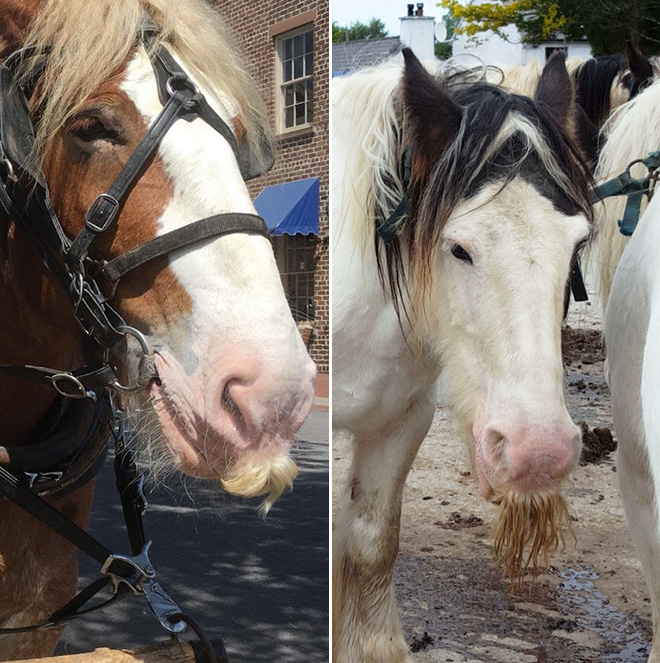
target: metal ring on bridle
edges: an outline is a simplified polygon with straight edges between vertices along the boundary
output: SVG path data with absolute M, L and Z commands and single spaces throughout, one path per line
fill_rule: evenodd
M 142 356 L 139 361 L 139 370 L 136 383 L 132 385 L 124 385 L 120 383 L 118 379 L 111 383 L 109 386 L 114 389 L 124 392 L 134 392 L 139 391 L 147 387 L 153 379 L 157 377 L 155 366 L 153 360 L 154 351 L 146 337 L 138 330 L 127 325 L 117 326 L 117 332 L 123 333 L 136 339 L 140 345 L 142 352 Z
M 174 95 L 176 91 L 179 91 L 183 89 L 187 89 L 195 95 L 200 94 L 200 90 L 196 84 L 186 74 L 177 72 L 170 76 L 167 80 L 165 85 L 166 89 L 170 96 Z M 179 83 L 178 87 L 175 87 L 175 83 Z
M 153 349 L 148 341 L 144 335 L 138 330 L 130 326 L 126 325 L 122 325 L 117 327 L 117 331 L 124 334 L 132 336 L 137 340 L 141 347 L 142 351 L 144 355 L 153 355 Z
M 7 179 L 16 182 L 17 178 L 12 164 L 7 158 L 4 158 L 1 163 L 5 167 Z

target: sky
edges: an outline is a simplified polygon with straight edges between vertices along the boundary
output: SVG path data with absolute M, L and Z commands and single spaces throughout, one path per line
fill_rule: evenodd
M 400 32 L 400 25 L 399 18 L 407 14 L 407 4 L 417 4 L 417 0 L 333 0 L 330 4 L 332 20 L 343 26 L 359 21 L 366 24 L 373 18 L 378 18 L 383 21 L 390 36 L 398 36 Z M 436 23 L 446 10 L 435 5 L 437 0 L 424 0 L 424 15 L 436 16 Z

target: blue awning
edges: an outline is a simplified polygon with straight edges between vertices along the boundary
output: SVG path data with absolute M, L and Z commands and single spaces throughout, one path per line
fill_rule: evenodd
M 293 235 L 298 233 L 305 234 L 313 233 L 319 235 L 319 178 L 311 178 L 265 187 L 254 200 L 254 205 L 258 213 L 265 221 L 271 234 L 275 236 L 286 234 Z

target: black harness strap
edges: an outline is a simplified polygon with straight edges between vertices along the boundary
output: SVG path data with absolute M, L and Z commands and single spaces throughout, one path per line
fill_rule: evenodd
M 69 264 L 81 261 L 86 257 L 89 247 L 98 234 L 107 230 L 117 216 L 126 197 L 157 148 L 168 130 L 179 117 L 180 112 L 189 104 L 196 94 L 188 88 L 184 88 L 173 93 L 158 116 L 133 152 L 107 192 L 97 197 L 88 210 L 85 216 L 85 226 L 73 242 L 66 254 L 66 259 Z
M 26 472 L 35 473 L 62 470 L 74 461 L 72 457 L 82 448 L 81 438 L 91 440 L 100 429 L 103 424 L 107 424 L 110 414 L 108 399 L 103 397 L 94 402 L 88 399 L 71 400 L 65 398 L 66 413 L 61 417 L 55 430 L 44 439 L 24 445 L 0 447 L 1 454 L 6 457 L 6 461 L 0 461 L 7 470 L 16 473 Z
M 127 273 L 154 259 L 164 256 L 204 240 L 238 232 L 256 234 L 269 237 L 268 229 L 262 218 L 253 214 L 241 213 L 227 213 L 206 218 L 195 222 L 156 238 L 136 248 L 125 253 L 102 266 L 101 272 L 111 281 L 115 282 Z
M 87 366 L 73 371 L 65 371 L 37 366 L 23 365 L 0 365 L 0 371 L 7 376 L 18 379 L 31 381 L 54 387 L 61 395 L 71 398 L 95 398 L 95 394 L 101 392 L 109 384 L 116 380 L 116 374 L 109 364 L 91 367 Z
M 177 620 L 173 616 L 181 613 L 180 608 L 155 580 L 155 571 L 149 559 L 148 552 L 151 542 L 146 542 L 142 520 L 142 515 L 147 503 L 142 492 L 141 477 L 126 441 L 123 419 L 119 418 L 117 427 L 112 430 L 115 443 L 115 469 L 117 486 L 121 499 L 132 556 L 114 554 L 105 546 L 24 485 L 16 476 L 0 465 L 0 496 L 9 500 L 56 532 L 67 541 L 100 564 L 103 577 L 94 581 L 42 623 L 14 629 L 0 629 L 0 635 L 55 627 L 80 615 L 105 607 L 109 603 L 130 593 L 143 594 L 148 606 L 164 628 L 173 633 L 181 632 L 186 626 L 185 620 Z M 82 608 L 103 589 L 113 584 L 114 597 L 88 608 Z
M 10 500 L 39 520 L 56 531 L 61 536 L 101 564 L 104 564 L 110 555 L 111 551 L 45 501 L 36 495 L 19 481 L 13 474 L 0 465 L 0 496 Z

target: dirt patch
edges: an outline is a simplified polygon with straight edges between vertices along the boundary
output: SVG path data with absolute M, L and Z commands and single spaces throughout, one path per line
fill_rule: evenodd
M 617 447 L 617 443 L 612 434 L 610 428 L 596 428 L 590 429 L 586 422 L 582 421 L 578 423 L 582 431 L 582 443 L 583 445 L 580 458 L 580 462 L 583 466 L 588 463 L 596 463 L 608 457 Z
M 603 362 L 605 358 L 604 344 L 602 338 L 602 332 L 598 329 L 588 329 L 565 327 L 562 332 L 562 352 L 565 365 L 569 366 L 572 365 L 588 365 Z
M 450 518 L 445 521 L 436 521 L 434 524 L 445 529 L 462 529 L 468 527 L 475 527 L 483 525 L 483 519 L 474 515 L 463 516 L 460 512 L 453 512 L 450 517 Z
M 563 334 L 568 409 L 574 421 L 582 422 L 586 449 L 583 463 L 573 472 L 565 491 L 572 517 L 576 541 L 554 556 L 551 568 L 513 588 L 497 569 L 492 556 L 492 524 L 496 509 L 480 496 L 466 450 L 457 442 L 447 411 L 440 407 L 407 481 L 403 509 L 400 549 L 395 575 L 396 590 L 406 637 L 418 663 L 647 663 L 651 637 L 650 605 L 641 569 L 627 530 L 618 487 L 607 385 L 603 376 L 603 347 L 599 329 L 568 329 Z M 349 455 L 348 439 L 338 434 L 334 440 L 333 486 L 335 493 L 347 474 Z

